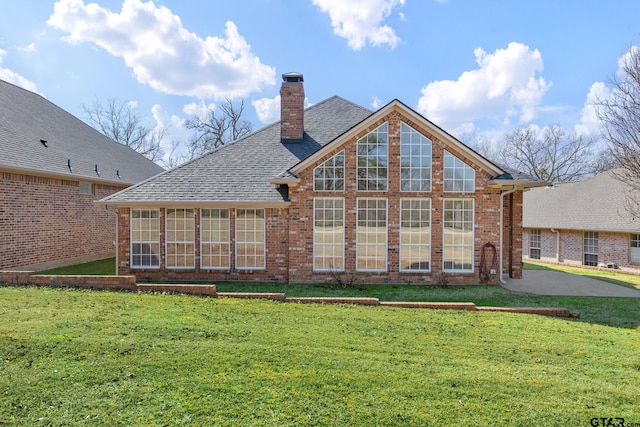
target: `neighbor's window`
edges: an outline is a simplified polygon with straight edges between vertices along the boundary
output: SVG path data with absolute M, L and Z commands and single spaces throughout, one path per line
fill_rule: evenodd
M 314 191 L 344 191 L 344 150 L 329 159 L 314 169 Z
M 531 229 L 529 233 L 529 258 L 534 259 L 541 259 L 541 229 Z
M 94 194 L 94 187 L 92 183 L 84 182 L 79 182 L 79 194 L 91 195 Z
M 431 217 L 431 199 L 402 199 L 400 213 L 400 271 L 430 271 L 431 229 L 430 219 Z
M 366 199 L 357 199 L 357 213 L 356 246 L 357 256 L 356 269 L 359 271 L 387 271 L 387 200 L 376 198 Z
M 431 187 L 432 142 L 427 138 L 403 122 L 401 125 L 401 150 L 400 183 L 401 191 L 431 192 Z
M 206 269 L 230 269 L 230 222 L 228 209 L 201 209 L 201 216 L 200 220 L 201 226 L 201 268 Z
M 166 243 L 166 264 L 167 268 L 195 268 L 195 224 L 194 209 L 181 209 L 166 209 L 165 223 Z
M 636 263 L 640 263 L 640 234 L 631 234 L 630 237 L 630 262 Z
M 357 141 L 357 183 L 359 191 L 387 191 L 388 166 L 388 124 L 385 123 Z
M 344 271 L 344 240 L 345 236 L 344 221 L 344 198 L 316 198 L 314 201 L 314 232 L 313 269 L 317 271 Z
M 598 232 L 584 232 L 583 249 L 584 247 L 584 265 L 591 266 L 598 266 Z
M 265 209 L 237 209 L 236 214 L 236 268 L 248 270 L 251 269 L 265 269 Z
M 473 272 L 473 249 L 474 227 L 474 201 L 471 199 L 444 199 L 443 242 L 443 247 L 444 271 L 455 272 Z
M 131 268 L 159 268 L 160 264 L 160 213 L 159 209 L 132 209 L 130 216 L 131 244 Z
M 445 151 L 444 154 L 444 192 L 475 192 L 475 170 L 453 155 Z

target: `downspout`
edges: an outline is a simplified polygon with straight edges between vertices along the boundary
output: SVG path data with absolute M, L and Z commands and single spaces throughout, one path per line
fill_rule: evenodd
M 560 263 L 560 231 L 555 229 L 550 229 L 551 232 L 556 233 L 556 262 L 559 263 Z
M 504 232 L 503 228 L 504 224 L 504 197 L 515 192 L 517 187 L 513 186 L 513 188 L 509 190 L 501 192 L 500 203 L 500 250 L 499 273 L 498 277 L 501 285 L 507 284 L 503 277 L 503 266 L 504 262 L 503 258 L 504 252 L 503 248 L 504 242 Z

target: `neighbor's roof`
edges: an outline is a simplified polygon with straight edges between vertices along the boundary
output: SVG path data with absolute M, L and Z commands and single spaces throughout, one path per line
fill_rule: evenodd
M 88 180 L 94 182 L 117 183 L 130 185 L 146 179 L 163 171 L 162 168 L 130 148 L 115 142 L 49 101 L 40 95 L 0 80 L 0 169 L 16 172 L 74 180 Z M 71 165 L 72 171 L 67 167 Z
M 532 189 L 524 194 L 523 215 L 523 227 L 528 228 L 561 229 L 589 231 L 640 232 L 640 221 L 633 218 L 625 209 L 625 193 L 632 189 L 628 185 L 616 178 L 613 171 L 608 171 L 593 177 L 576 182 L 560 183 L 548 187 Z
M 130 206 L 212 205 L 244 205 L 280 206 L 287 202 L 286 197 L 274 183 L 292 183 L 297 181 L 296 172 L 337 144 L 371 120 L 393 109 L 401 109 L 411 117 L 428 124 L 440 137 L 453 143 L 490 167 L 497 174 L 492 185 L 517 185 L 521 188 L 541 184 L 534 179 L 520 175 L 513 177 L 504 169 L 490 162 L 400 102 L 395 100 L 375 112 L 335 96 L 304 110 L 304 139 L 300 142 L 282 142 L 280 136 L 280 122 L 275 123 L 232 143 L 223 146 L 198 158 L 132 187 L 103 199 L 100 203 Z

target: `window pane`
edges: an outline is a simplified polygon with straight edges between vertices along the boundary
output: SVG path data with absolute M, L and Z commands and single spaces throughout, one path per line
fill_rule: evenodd
M 229 209 L 201 209 L 201 268 L 206 269 L 230 269 L 230 260 Z
M 237 209 L 236 214 L 236 265 L 238 269 L 265 269 L 265 213 L 264 209 Z
M 427 138 L 403 122 L 401 125 L 401 164 L 400 171 L 401 181 L 400 183 L 401 191 L 431 191 L 431 146 L 432 142 Z
M 313 261 L 315 271 L 344 271 L 344 199 L 340 198 L 316 198 L 314 201 L 314 254 Z
M 314 191 L 344 191 L 344 151 L 337 154 L 320 165 L 314 170 Z
M 445 161 L 444 172 L 444 192 L 475 192 L 475 170 L 445 150 L 444 157 Z
M 387 203 L 386 199 L 357 199 L 357 243 L 356 247 L 357 251 L 357 259 L 356 266 L 357 270 L 366 271 L 387 271 L 387 224 L 386 220 L 387 216 Z
M 130 217 L 131 239 L 131 268 L 158 268 L 160 265 L 160 238 L 159 209 L 132 209 Z
M 431 203 L 430 199 L 403 199 L 401 202 L 400 251 L 400 271 L 430 271 L 430 217 Z
M 387 191 L 387 155 L 388 125 L 385 123 L 364 137 L 357 141 L 357 178 L 358 190 L 363 191 Z
M 194 209 L 181 209 L 166 209 L 165 232 L 166 230 L 166 264 L 167 268 L 195 268 L 195 220 Z
M 469 272 L 473 271 L 473 248 L 474 234 L 473 217 L 474 207 L 472 199 L 446 199 L 444 202 L 443 239 L 443 257 L 444 261 L 443 266 L 445 271 L 460 271 Z

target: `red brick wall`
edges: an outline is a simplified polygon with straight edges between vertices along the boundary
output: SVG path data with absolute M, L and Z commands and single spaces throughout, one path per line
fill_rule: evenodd
M 114 252 L 116 214 L 109 211 L 93 202 L 125 188 L 116 186 L 94 185 L 95 195 L 80 195 L 78 181 L 0 172 L 0 270 L 32 265 L 55 262 L 62 264 L 67 260 L 71 261 L 89 258 L 93 256 L 112 256 Z
M 305 97 L 303 84 L 299 83 L 292 83 L 284 82 L 281 87 L 280 93 L 281 99 L 281 139 L 301 140 L 303 136 L 304 126 L 304 97 Z

